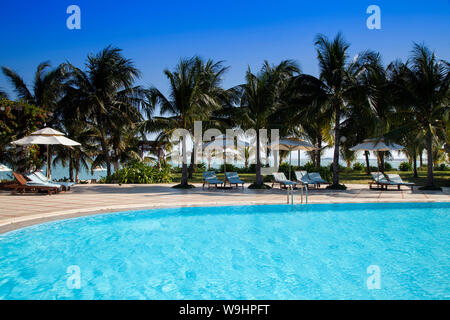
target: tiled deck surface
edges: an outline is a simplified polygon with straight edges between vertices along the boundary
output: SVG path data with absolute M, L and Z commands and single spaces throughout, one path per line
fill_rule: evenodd
M 191 206 L 234 205 L 265 204 L 286 204 L 286 191 L 278 189 L 266 190 L 250 190 L 246 187 L 230 190 L 202 189 L 199 184 L 196 189 L 184 190 L 174 189 L 167 185 L 79 185 L 74 187 L 72 191 L 55 195 L 35 194 L 13 195 L 6 191 L 0 191 L 0 233 L 25 226 L 46 221 L 109 211 L 120 211 L 136 209 L 164 207 Z M 450 202 L 450 196 L 447 192 L 427 191 L 421 191 L 416 188 L 412 191 L 404 186 L 400 192 L 393 189 L 388 191 L 370 190 L 367 184 L 353 185 L 347 185 L 348 189 L 343 191 L 316 190 L 309 190 L 309 203 L 331 203 L 392 202 Z M 300 192 L 295 190 L 294 203 L 300 203 Z

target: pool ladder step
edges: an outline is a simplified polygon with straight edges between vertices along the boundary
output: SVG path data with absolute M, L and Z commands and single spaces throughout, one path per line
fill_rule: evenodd
M 294 203 L 294 191 L 293 186 L 288 186 L 287 189 L 287 204 L 289 204 L 289 203 L 293 205 Z M 306 185 L 302 185 L 300 186 L 301 194 L 301 204 L 303 204 L 304 192 L 305 194 L 305 204 L 308 204 L 308 186 Z

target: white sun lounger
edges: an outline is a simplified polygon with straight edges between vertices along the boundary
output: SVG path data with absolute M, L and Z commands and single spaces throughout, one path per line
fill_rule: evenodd
M 412 191 L 415 184 L 414 183 L 404 182 L 401 177 L 397 174 L 387 174 L 387 177 L 389 180 L 390 181 L 397 184 L 399 189 L 400 189 L 400 186 L 407 186 L 411 188 Z
M 317 183 L 309 177 L 307 172 L 305 171 L 295 171 L 296 180 L 300 183 L 309 187 L 311 185 L 315 186 L 319 183 Z
M 237 172 L 226 172 L 225 177 L 226 178 L 225 185 L 228 181 L 231 187 L 234 183 L 235 184 L 237 188 L 240 183 L 242 186 L 242 188 L 244 188 L 244 184 L 245 182 L 239 178 L 239 176 Z
M 322 178 L 319 172 L 310 172 L 312 173 L 308 173 L 308 177 L 317 184 L 318 187 L 320 187 L 320 184 L 330 184 L 330 183 Z
M 272 188 L 274 185 L 275 184 L 279 184 L 280 186 L 280 188 L 288 188 L 286 187 L 291 186 L 295 187 L 298 183 L 291 181 L 287 179 L 284 173 L 280 172 L 274 172 L 272 174 L 275 180 L 272 184 Z
M 203 172 L 203 184 L 202 188 L 204 188 L 206 183 L 209 189 L 210 185 L 215 185 L 217 189 L 218 185 L 223 186 L 224 182 L 218 179 L 217 180 L 216 173 L 213 171 L 205 171 L 207 172 Z
M 58 184 L 63 186 L 65 190 L 70 190 L 71 187 L 77 183 L 71 182 L 56 182 L 49 180 L 48 179 L 42 172 L 38 171 L 36 171 L 35 173 L 34 171 L 34 175 L 42 181 L 44 182 Z
M 373 190 L 372 185 L 378 185 L 376 186 L 382 189 L 385 188 L 387 191 L 388 186 L 398 186 L 399 189 L 399 185 L 388 180 L 382 172 L 371 172 L 371 173 L 373 180 L 374 181 L 369 182 L 369 188 Z

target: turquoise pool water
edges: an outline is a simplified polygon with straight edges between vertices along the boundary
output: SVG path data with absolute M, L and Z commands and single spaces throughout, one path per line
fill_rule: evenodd
M 0 299 L 450 299 L 450 203 L 409 203 L 405 204 L 348 204 L 293 206 L 288 205 L 186 208 L 137 211 L 97 215 L 42 224 L 0 235 Z M 371 284 L 380 289 L 368 289 L 367 278 Z M 378 270 L 375 274 L 368 274 L 367 269 L 371 271 Z

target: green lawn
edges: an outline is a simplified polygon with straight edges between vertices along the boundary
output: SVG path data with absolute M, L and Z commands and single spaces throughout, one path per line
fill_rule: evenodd
M 340 172 L 340 182 L 346 184 L 366 184 L 373 179 L 364 172 L 356 171 L 349 172 Z M 427 171 L 418 171 L 419 177 L 417 178 L 413 178 L 413 172 L 390 171 L 386 173 L 399 173 L 402 178 L 405 182 L 413 182 L 418 185 L 422 186 L 426 184 L 426 179 Z M 438 187 L 439 186 L 450 187 L 450 171 L 434 171 L 435 182 Z M 251 183 L 255 182 L 255 174 L 247 173 L 239 174 L 240 178 L 247 183 Z M 196 183 L 202 182 L 202 172 L 195 172 L 193 178 L 189 181 Z M 181 173 L 173 174 L 173 179 L 175 183 L 181 180 Z M 223 180 L 224 175 L 219 173 L 217 176 L 218 178 Z

